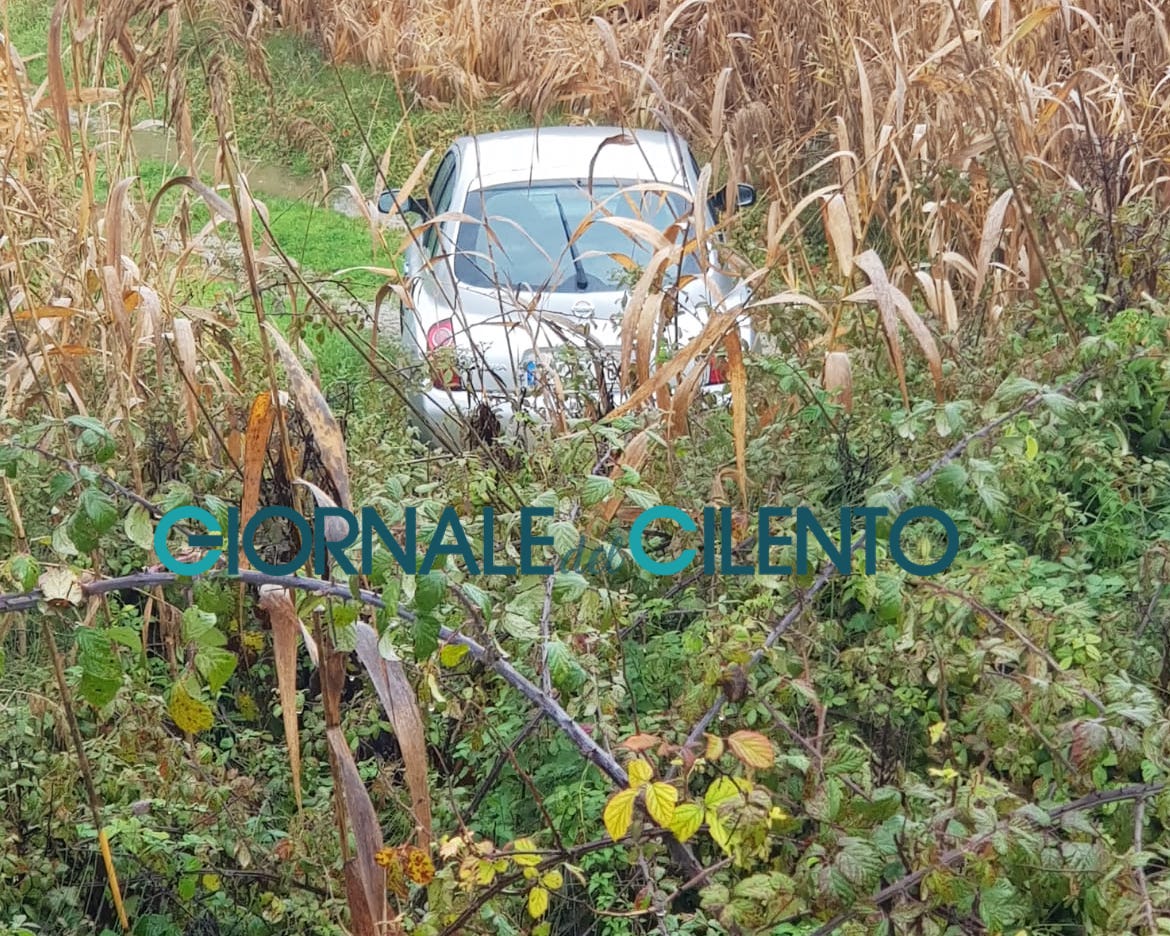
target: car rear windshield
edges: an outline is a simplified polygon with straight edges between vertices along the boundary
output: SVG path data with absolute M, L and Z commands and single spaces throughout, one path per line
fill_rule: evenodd
M 591 192 L 584 183 L 566 182 L 488 187 L 470 192 L 463 212 L 473 219 L 460 222 L 453 268 L 458 281 L 473 286 L 491 286 L 497 283 L 540 291 L 599 291 L 619 289 L 635 270 L 643 269 L 653 255 L 653 244 L 603 219 L 608 217 L 640 220 L 662 233 L 689 214 L 691 201 L 677 191 L 631 189 L 636 183 L 594 182 Z M 691 250 L 682 262 L 683 274 L 699 274 L 699 263 Z M 569 247 L 570 236 L 588 217 L 589 223 Z M 678 243 L 688 236 L 689 224 L 678 227 Z M 680 271 L 677 259 L 667 273 L 669 279 Z

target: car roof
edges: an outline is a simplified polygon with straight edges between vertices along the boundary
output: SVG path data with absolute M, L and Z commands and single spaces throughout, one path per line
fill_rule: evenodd
M 594 178 L 640 181 L 659 181 L 692 188 L 688 178 L 692 168 L 680 163 L 680 148 L 683 161 L 692 158 L 686 141 L 662 131 L 628 130 L 614 126 L 559 126 L 507 131 L 461 137 L 452 146 L 459 150 L 461 187 L 465 190 L 496 185 L 588 178 L 592 160 Z M 607 139 L 623 136 L 634 139 L 633 143 L 603 145 Z

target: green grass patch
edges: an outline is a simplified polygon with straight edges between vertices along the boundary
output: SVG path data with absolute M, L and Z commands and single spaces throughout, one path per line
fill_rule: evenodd
M 186 25 L 179 52 L 185 71 L 187 92 L 197 139 L 210 140 L 216 135 L 208 88 L 208 65 L 217 52 L 223 59 L 231 93 L 236 141 L 243 158 L 263 160 L 305 177 L 324 168 L 333 182 L 343 181 L 342 164 L 350 166 L 364 189 L 373 190 L 376 167 L 384 151 L 390 149 L 389 180 L 401 184 L 427 149 L 441 153 L 455 137 L 468 132 L 483 132 L 527 126 L 532 122 L 523 114 L 489 101 L 471 112 L 453 107 L 431 110 L 410 103 L 412 95 L 407 91 L 401 100 L 392 75 L 363 67 L 332 64 L 308 38 L 288 33 L 276 33 L 263 39 L 263 50 L 269 82 L 265 83 L 248 64 L 244 49 L 230 39 L 221 22 L 208 14 L 207 18 Z M 9 0 L 0 19 L 16 49 L 31 60 L 26 67 L 31 84 L 44 81 L 51 5 L 41 0 Z M 118 85 L 130 73 L 114 52 L 107 59 L 104 85 Z M 158 86 L 153 113 L 140 101 L 133 119 L 165 118 L 163 88 Z M 71 72 L 70 56 L 63 56 L 67 77 Z

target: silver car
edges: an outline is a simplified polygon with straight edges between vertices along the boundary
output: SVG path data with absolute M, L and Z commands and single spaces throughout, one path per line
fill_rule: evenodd
M 423 376 L 409 398 L 422 436 L 454 450 L 477 438 L 496 437 L 514 423 L 576 417 L 602 416 L 622 400 L 620 320 L 633 284 L 662 242 L 661 233 L 684 247 L 690 234 L 700 170 L 688 143 L 669 133 L 608 127 L 557 127 L 494 133 L 458 139 L 444 155 L 424 197 L 401 199 L 398 190 L 386 190 L 379 201 L 379 211 L 415 217 L 405 258 L 407 300 L 401 303 L 401 339 Z M 714 242 L 677 251 L 663 284 L 676 308 L 661 341 L 677 347 L 698 334 L 710 313 L 746 304 L 747 288 L 720 270 Z M 702 206 L 709 231 L 726 205 L 722 188 Z M 713 360 L 707 379 L 707 390 L 721 392 L 724 378 Z M 756 191 L 741 183 L 736 205 L 752 205 Z M 750 347 L 752 335 L 745 321 L 740 333 Z

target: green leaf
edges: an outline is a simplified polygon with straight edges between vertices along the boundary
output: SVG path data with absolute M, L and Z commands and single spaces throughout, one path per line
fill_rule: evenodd
M 438 642 L 440 631 L 440 621 L 432 615 L 425 613 L 420 613 L 415 621 L 414 630 L 414 653 L 417 661 L 421 662 L 429 658 L 438 648 Z
M 139 653 L 141 652 L 141 633 L 136 629 L 126 625 L 115 625 L 107 628 L 105 632 L 111 640 L 115 643 Z
M 153 527 L 151 515 L 144 507 L 138 504 L 133 504 L 124 519 L 123 528 L 130 541 L 140 548 L 149 552 L 153 547 Z
M 71 474 L 60 472 L 55 474 L 50 478 L 48 495 L 50 503 L 55 504 L 66 494 L 72 491 L 77 481 Z
M 67 522 L 67 528 L 68 536 L 72 542 L 81 553 L 90 553 L 97 547 L 99 536 L 88 516 L 79 506 L 78 511 L 73 514 Z
M 865 889 L 876 883 L 884 864 L 884 860 L 879 852 L 869 841 L 855 837 L 843 837 L 841 841 L 842 847 L 834 862 L 836 869 L 857 889 Z
M 980 890 L 979 915 L 988 928 L 994 932 L 1001 932 L 1006 928 L 1022 919 L 1026 909 L 1024 904 L 1017 895 L 1015 889 L 1009 881 L 1001 878 L 991 885 Z
M 209 689 L 213 695 L 219 691 L 231 676 L 237 665 L 236 654 L 218 647 L 210 646 L 197 651 L 195 657 L 195 666 L 206 681 Z
M 0 473 L 10 478 L 15 478 L 18 472 L 18 468 L 21 458 L 21 454 L 20 450 L 9 446 L 0 446 Z
M 78 556 L 79 552 L 69 533 L 69 521 L 65 521 L 54 527 L 51 537 L 51 548 L 58 557 L 69 558 Z
M 582 492 L 582 503 L 587 506 L 594 505 L 607 499 L 613 495 L 614 487 L 613 481 L 608 476 L 589 475 L 584 482 Z
M 708 826 L 708 832 L 713 840 L 724 852 L 728 852 L 728 845 L 730 841 L 730 832 L 726 827 L 715 809 L 707 809 L 705 818 Z
M 82 510 L 93 526 L 94 531 L 99 535 L 109 530 L 117 521 L 118 513 L 116 505 L 112 498 L 99 488 L 95 486 L 84 488 L 79 499 L 79 505 Z
M 100 708 L 112 701 L 122 683 L 122 668 L 109 637 L 102 631 L 86 627 L 77 630 L 78 660 L 82 673 L 78 688 L 79 694 L 94 707 Z
M 548 531 L 553 540 L 553 548 L 558 557 L 563 557 L 575 551 L 580 541 L 580 533 L 572 523 L 565 521 L 555 521 L 549 525 Z
M 443 573 L 433 571 L 424 575 L 416 576 L 415 581 L 414 608 L 420 615 L 429 613 L 436 608 L 445 596 L 447 588 L 447 579 Z
M 194 499 L 194 493 L 190 487 L 178 481 L 171 481 L 167 486 L 159 504 L 164 512 L 183 506 L 189 506 Z
M 553 598 L 558 604 L 562 604 L 575 601 L 589 588 L 589 582 L 581 573 L 575 572 L 559 572 L 555 574 L 553 582 Z
M 65 418 L 66 423 L 84 430 L 93 432 L 100 436 L 110 437 L 110 433 L 102 423 L 96 419 L 92 417 L 80 415 L 72 415 Z
M 180 878 L 177 889 L 178 894 L 181 899 L 185 901 L 189 901 L 193 899 L 195 895 L 197 887 L 197 877 L 194 875 L 185 875 Z
M 68 528 L 69 522 L 65 521 L 54 527 L 51 537 L 51 548 L 58 557 L 67 558 L 79 556 L 79 552 L 70 535 Z
M 227 641 L 226 636 L 216 627 L 216 618 L 215 614 L 203 610 L 197 607 L 193 606 L 186 609 L 182 615 L 182 635 L 185 642 L 194 643 L 197 648 L 218 647 L 226 646 Z
M 518 640 L 533 640 L 539 637 L 539 629 L 537 621 L 537 615 L 525 614 L 521 609 L 515 610 L 510 606 L 505 611 L 502 623 L 503 628 L 509 635 Z
M 655 492 L 637 488 L 627 488 L 624 495 L 633 503 L 637 506 L 643 509 L 648 509 L 657 505 L 661 502 L 659 497 Z
M 487 592 L 475 585 L 469 582 L 465 582 L 458 586 L 461 590 L 464 596 L 482 612 L 485 616 L 490 615 L 492 606 L 491 597 Z
M 560 640 L 553 639 L 549 641 L 547 649 L 547 660 L 553 685 L 559 691 L 566 694 L 572 694 L 584 684 L 588 676 L 576 659 L 569 647 Z
M 30 591 L 35 588 L 40 574 L 40 566 L 36 559 L 29 555 L 18 555 L 12 557 L 7 564 L 8 572 L 12 579 L 22 591 Z
M 1027 395 L 1035 393 L 1041 389 L 1041 385 L 1031 380 L 1022 377 L 1012 376 L 1003 381 L 993 394 L 993 399 L 1002 402 L 1011 403 Z

